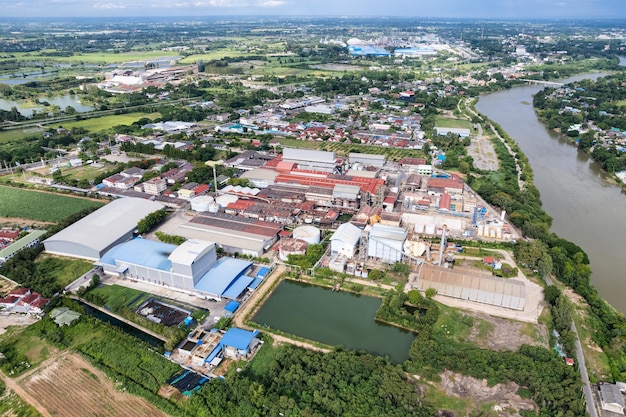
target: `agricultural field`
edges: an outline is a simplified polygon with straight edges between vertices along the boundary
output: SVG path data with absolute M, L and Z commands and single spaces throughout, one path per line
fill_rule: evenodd
M 5 143 L 16 141 L 27 137 L 36 135 L 37 137 L 41 136 L 42 129 L 38 128 L 34 129 L 30 128 L 25 130 L 19 129 L 8 130 L 4 131 L 0 131 L 0 144 Z
M 165 413 L 150 404 L 145 400 L 117 390 L 110 379 L 102 372 L 94 367 L 79 355 L 67 353 L 59 356 L 19 381 L 22 388 L 27 392 L 52 415 L 59 417 L 109 416 L 114 417 L 122 416 L 151 417 L 168 417 Z M 68 397 L 73 400 L 67 402 Z
M 163 51 L 159 50 L 149 51 L 134 51 L 125 53 L 123 52 L 118 53 L 110 52 L 98 52 L 94 53 L 78 54 L 68 57 L 60 57 L 42 56 L 41 53 L 52 52 L 54 50 L 42 50 L 38 53 L 33 53 L 28 56 L 22 56 L 22 59 L 32 60 L 40 57 L 44 59 L 48 62 L 54 61 L 63 63 L 78 64 L 82 63 L 95 64 L 102 64 L 121 63 L 135 61 L 148 60 L 156 58 L 172 56 L 174 54 L 170 51 Z M 19 60 L 19 55 L 16 55 Z
M 91 207 L 101 207 L 103 203 L 91 200 L 75 197 L 67 196 L 51 193 L 29 190 L 0 186 L 0 217 L 32 220 L 36 221 L 57 223 L 62 221 L 70 215 Z
M 41 415 L 31 406 L 23 400 L 14 392 L 4 387 L 0 380 L 0 416 L 5 417 L 41 417 Z
M 55 124 L 51 124 L 50 126 L 55 128 L 62 127 L 69 129 L 80 127 L 86 129 L 91 132 L 96 132 L 106 130 L 118 125 L 130 125 L 142 118 L 155 119 L 161 117 L 161 114 L 157 112 L 153 113 L 133 112 L 133 113 L 106 116 L 76 121 L 66 122 Z
M 232 57 L 232 58 L 244 56 L 253 56 L 258 54 L 244 52 L 240 50 L 234 49 L 222 49 L 200 54 L 195 54 L 187 56 L 178 61 L 179 64 L 195 64 L 199 61 L 206 61 L 217 60 L 221 59 L 225 57 Z

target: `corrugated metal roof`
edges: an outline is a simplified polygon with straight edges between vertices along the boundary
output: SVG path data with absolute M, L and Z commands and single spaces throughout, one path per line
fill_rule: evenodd
M 254 338 L 259 334 L 258 330 L 253 331 L 249 331 L 239 328 L 233 327 L 226 332 L 222 338 L 220 343 L 225 346 L 232 347 L 241 350 L 246 350 L 249 346 Z
M 210 294 L 222 296 L 231 286 L 235 284 L 237 279 L 252 265 L 252 262 L 239 259 L 225 257 L 218 260 L 217 264 L 206 273 L 194 286 L 196 290 Z M 239 293 L 234 296 L 228 298 L 235 298 L 254 280 L 250 277 L 250 281 L 245 284 Z M 237 287 L 236 285 L 233 290 Z
M 179 246 L 170 254 L 168 259 L 173 263 L 186 265 L 190 265 L 200 257 L 209 252 L 215 247 L 215 243 L 213 242 L 195 239 L 191 239 L 186 241 Z
M 434 288 L 438 294 L 456 298 L 518 310 L 523 310 L 525 305 L 525 284 L 518 281 L 490 276 L 481 276 L 461 271 L 453 270 L 424 263 L 420 268 L 417 284 L 418 289 L 425 291 L 429 288 Z
M 302 149 L 284 148 L 283 151 L 283 160 L 296 161 L 306 161 L 315 162 L 330 163 L 334 163 L 336 159 L 335 153 L 323 151 Z
M 215 228 L 220 228 L 229 230 L 231 234 L 236 234 L 236 232 L 241 232 L 271 237 L 276 236 L 282 228 L 280 224 L 233 216 L 224 214 L 210 213 L 196 216 L 189 223 L 206 225 Z
M 166 271 L 171 270 L 171 262 L 168 256 L 178 247 L 175 245 L 139 238 L 137 238 L 114 247 L 105 253 L 100 260 L 100 263 L 111 265 L 116 265 L 116 261 L 118 262 L 144 266 L 150 268 Z
M 404 241 L 408 233 L 406 228 L 400 227 L 390 226 L 377 223 L 372 226 L 369 233 L 370 238 L 374 238 Z
M 45 240 L 44 244 L 48 242 L 57 242 L 83 246 L 89 248 L 94 251 L 101 252 L 106 249 L 124 235 L 135 229 L 138 222 L 149 214 L 162 209 L 164 205 L 148 200 L 128 197 L 115 200 Z
M 362 230 L 350 223 L 344 223 L 337 229 L 330 239 L 331 241 L 336 240 L 340 240 L 344 242 L 350 246 L 355 246 L 359 240 L 362 234 Z

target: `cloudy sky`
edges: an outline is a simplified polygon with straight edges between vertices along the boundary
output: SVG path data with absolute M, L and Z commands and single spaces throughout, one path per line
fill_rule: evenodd
M 0 0 L 0 17 L 46 17 L 69 16 L 171 16 L 258 15 L 386 16 L 450 17 L 491 18 L 626 18 L 626 0 L 365 0 Z

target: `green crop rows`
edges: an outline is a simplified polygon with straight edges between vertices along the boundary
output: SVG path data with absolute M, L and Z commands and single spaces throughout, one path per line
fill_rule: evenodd
M 46 222 L 60 222 L 70 215 L 78 212 L 86 208 L 102 206 L 102 203 L 80 198 L 7 187 L 0 187 L 0 217 L 18 218 Z

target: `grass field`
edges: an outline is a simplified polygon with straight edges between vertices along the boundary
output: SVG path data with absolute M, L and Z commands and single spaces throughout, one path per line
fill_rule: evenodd
M 0 217 L 19 218 L 47 222 L 60 222 L 70 215 L 91 207 L 99 207 L 103 205 L 102 203 L 90 200 L 74 197 L 36 191 L 0 186 Z
M 149 294 L 133 289 L 117 285 L 103 285 L 92 290 L 90 293 L 95 296 L 102 297 L 105 305 L 109 307 L 114 311 L 118 311 L 120 307 L 125 306 L 133 300 L 133 305 L 139 305 L 142 300 L 144 300 L 150 296 Z
M 435 126 L 439 127 L 452 128 L 464 128 L 471 129 L 471 124 L 469 121 L 461 119 L 456 119 L 441 117 L 437 117 L 435 124 Z
M 196 64 L 199 60 L 206 61 L 221 59 L 225 57 L 230 57 L 234 58 L 248 55 L 249 56 L 253 56 L 256 54 L 247 53 L 234 49 L 223 49 L 201 54 L 194 54 L 183 58 L 178 62 L 181 64 Z
M 41 137 L 41 129 L 34 130 L 30 128 L 26 131 L 19 129 L 3 131 L 0 132 L 0 143 L 6 143 L 16 141 L 24 138 L 30 136 L 34 136 Z
M 164 51 L 156 50 L 154 51 L 136 51 L 125 53 L 103 52 L 79 54 L 69 57 L 58 57 L 42 56 L 39 54 L 32 54 L 28 57 L 24 56 L 21 58 L 31 60 L 38 58 L 67 63 L 79 63 L 102 64 L 119 63 L 157 58 L 176 55 L 171 51 Z M 43 50 L 40 52 L 49 52 L 52 50 Z
M 0 389 L 0 416 L 21 417 L 38 417 L 42 416 L 38 412 L 19 397 L 12 391 L 6 390 L 3 395 Z
M 77 121 L 65 122 L 57 124 L 51 124 L 50 126 L 55 128 L 62 127 L 69 129 L 79 127 L 84 128 L 92 132 L 96 132 L 108 129 L 114 126 L 121 125 L 130 125 L 140 119 L 145 117 L 147 118 L 154 119 L 160 117 L 160 113 L 150 113 L 134 112 L 132 113 L 106 116 Z
M 62 170 L 63 176 L 70 179 L 83 180 L 93 181 L 96 177 L 110 169 L 111 165 L 103 163 L 104 167 L 100 168 L 93 167 L 89 165 L 71 168 L 67 168 Z

